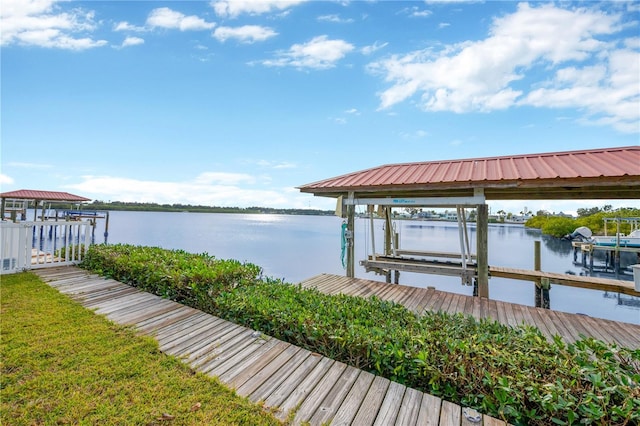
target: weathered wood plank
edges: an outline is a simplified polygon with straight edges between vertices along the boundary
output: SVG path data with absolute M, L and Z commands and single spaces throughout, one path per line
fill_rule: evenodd
M 411 388 L 407 388 L 404 395 L 395 423 L 396 426 L 415 426 L 417 421 L 418 416 L 423 393 L 417 390 Z
M 257 337 L 244 349 L 209 371 L 208 374 L 216 376 L 224 383 L 228 383 L 259 359 L 260 357 L 265 356 L 282 341 L 272 338 Z
M 379 412 L 380 408 L 391 382 L 389 380 L 376 375 L 363 400 L 361 405 L 353 420 L 354 425 L 370 426 L 374 423 Z
M 329 358 L 321 357 L 321 359 L 307 375 L 300 380 L 288 381 L 286 382 L 290 387 L 281 386 L 280 393 L 277 389 L 266 401 L 268 405 L 278 407 L 280 411 L 275 416 L 283 421 L 289 414 L 293 410 L 306 399 L 310 392 L 315 388 L 316 384 L 320 381 L 335 362 Z M 276 397 L 286 393 L 287 395 L 281 402 L 274 404 L 270 401 L 272 396 Z
M 349 392 L 342 402 L 331 422 L 332 426 L 346 426 L 352 424 L 353 420 L 357 413 L 375 377 L 372 373 L 361 371 Z
M 340 392 L 340 385 L 345 386 L 344 382 L 340 383 L 340 379 L 347 368 L 347 364 L 335 361 L 313 388 L 298 407 L 293 423 L 298 424 L 304 422 L 308 422 L 314 424 L 320 424 L 323 422 L 317 423 L 310 422 L 312 417 L 323 401 L 333 389 L 334 385 L 338 385 L 338 392 Z M 353 369 L 350 369 L 350 373 L 353 373 Z M 348 379 L 352 376 L 348 376 Z
M 374 423 L 375 426 L 384 426 L 394 424 L 396 420 L 402 399 L 407 388 L 403 385 L 395 382 L 391 382 L 378 412 L 378 414 Z
M 236 388 L 236 393 L 242 396 L 248 397 L 266 384 L 283 366 L 291 361 L 302 349 L 293 345 L 289 345 L 276 357 L 261 369 L 253 374 L 248 380 Z M 297 366 L 292 364 L 290 372 Z
M 461 425 L 461 407 L 455 404 L 448 401 L 443 400 L 442 403 L 440 417 L 440 425 L 442 426 Z
M 361 372 L 362 371 L 352 366 L 348 366 L 341 375 L 339 379 L 332 386 L 330 382 L 331 389 L 324 398 L 309 421 L 313 425 L 322 425 L 327 423 L 333 419 L 343 401 Z
M 271 339 L 276 343 L 270 348 L 265 344 L 259 353 L 258 351 L 249 357 L 247 357 L 243 363 L 233 367 L 235 371 L 230 370 L 218 377 L 232 388 L 235 389 L 260 372 L 264 370 L 265 366 L 282 353 L 282 352 L 293 345 L 276 339 Z
M 301 349 L 259 387 L 249 395 L 249 399 L 254 402 L 262 401 L 266 402 L 268 398 L 271 398 L 271 402 L 277 401 L 273 406 L 280 403 L 289 394 L 285 394 L 288 385 L 284 383 L 288 380 L 299 380 L 319 362 L 321 358 L 320 356 L 313 356 L 311 352 L 305 349 Z
M 440 415 L 442 403 L 442 399 L 429 394 L 423 394 L 422 401 L 421 399 L 417 421 L 417 425 L 424 426 L 438 426 L 440 423 Z
M 490 266 L 490 272 L 491 276 L 518 280 L 531 281 L 538 281 L 542 278 L 549 278 L 550 282 L 562 285 L 597 290 L 616 292 L 640 297 L 640 293 L 635 291 L 633 282 L 627 281 L 585 276 L 563 274 L 502 267 Z

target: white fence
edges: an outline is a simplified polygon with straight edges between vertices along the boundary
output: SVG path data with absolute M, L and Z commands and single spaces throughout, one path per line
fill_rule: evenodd
M 94 228 L 89 221 L 62 221 L 8 222 L 2 221 L 0 225 L 0 242 L 1 274 L 13 273 L 32 269 L 75 264 L 82 261 L 85 251 L 92 244 Z

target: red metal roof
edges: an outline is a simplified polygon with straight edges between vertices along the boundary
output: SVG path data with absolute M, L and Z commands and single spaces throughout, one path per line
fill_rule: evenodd
M 306 190 L 333 188 L 387 186 L 462 182 L 467 183 L 531 180 L 585 178 L 635 176 L 640 176 L 640 146 L 578 151 L 572 151 L 484 158 L 408 163 L 385 165 L 308 184 L 299 188 Z
M 90 199 L 65 192 L 50 191 L 30 190 L 23 189 L 9 192 L 0 193 L 0 198 L 13 199 L 42 200 L 49 201 L 72 202 L 81 202 L 92 201 Z
M 298 188 L 303 192 L 317 193 L 318 195 L 351 191 L 366 191 L 416 189 L 453 188 L 503 188 L 508 184 L 531 188 L 536 187 L 562 187 L 568 182 L 573 182 L 575 187 L 586 187 L 593 184 L 597 180 L 599 185 L 603 183 L 622 182 L 627 186 L 637 187 L 638 193 L 635 199 L 640 197 L 640 146 L 625 147 L 494 157 L 394 164 L 381 166 L 335 177 L 304 185 Z

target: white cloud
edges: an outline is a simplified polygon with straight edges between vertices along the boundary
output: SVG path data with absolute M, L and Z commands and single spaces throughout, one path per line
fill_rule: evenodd
M 622 131 L 638 131 L 640 87 L 640 67 L 638 41 L 634 38 L 625 41 L 626 46 L 619 46 L 603 39 L 621 30 L 621 16 L 587 8 L 561 9 L 550 3 L 534 8 L 523 2 L 515 13 L 495 19 L 488 37 L 483 40 L 465 42 L 446 46 L 439 52 L 426 50 L 397 55 L 368 65 L 371 71 L 382 75 L 392 86 L 380 94 L 380 108 L 388 108 L 416 95 L 420 96 L 419 105 L 427 111 L 450 111 L 459 112 L 500 110 L 517 105 L 529 105 L 551 108 L 569 107 L 584 110 L 590 122 L 612 125 Z M 540 70 L 556 70 L 552 81 L 533 81 Z
M 144 44 L 144 39 L 137 37 L 129 36 L 125 38 L 125 39 L 120 47 L 122 48 Z
M 303 44 L 295 44 L 287 51 L 278 52 L 276 59 L 263 61 L 263 65 L 280 67 L 285 66 L 290 66 L 298 68 L 326 69 L 334 67 L 337 62 L 354 49 L 353 45 L 343 40 L 330 40 L 325 34 L 314 38 L 308 42 Z
M 14 183 L 14 179 L 7 175 L 2 173 L 0 173 L 0 184 L 5 185 L 9 185 Z
M 84 176 L 81 183 L 64 186 L 65 188 L 77 191 L 95 199 L 103 199 L 132 202 L 178 203 L 198 205 L 247 207 L 252 206 L 277 207 L 291 207 L 291 199 L 283 191 L 275 189 L 265 189 L 258 184 L 263 183 L 256 178 L 245 174 L 211 172 L 201 174 L 192 181 L 182 182 L 173 182 L 142 180 L 108 176 Z
M 352 108 L 345 111 L 344 112 L 348 114 L 355 115 L 360 115 L 360 113 L 356 108 Z
M 213 37 L 222 42 L 224 42 L 229 39 L 236 39 L 243 43 L 252 43 L 266 40 L 279 34 L 272 29 L 267 27 L 252 25 L 246 25 L 239 27 L 220 27 L 215 30 L 213 34 Z
M 4 0 L 0 12 L 0 19 L 2 23 L 1 40 L 1 45 L 8 45 L 15 44 L 74 50 L 82 50 L 107 45 L 107 40 L 96 40 L 88 35 L 98 27 L 95 21 L 95 13 L 78 8 L 74 8 L 67 12 L 60 11 L 54 0 Z
M 338 15 L 336 14 L 332 14 L 330 15 L 323 15 L 318 17 L 317 20 L 323 22 L 338 23 L 342 24 L 346 23 L 350 23 L 354 22 L 354 20 L 350 18 L 342 18 Z
M 381 49 L 385 48 L 388 44 L 387 42 L 384 43 L 376 41 L 373 45 L 366 46 L 361 49 L 362 54 L 367 55 L 369 55 Z
M 236 17 L 242 14 L 258 15 L 275 11 L 281 11 L 302 3 L 307 0 L 220 0 L 216 1 L 212 1 L 211 4 L 217 15 L 224 17 Z
M 275 162 L 267 160 L 259 160 L 255 162 L 254 162 L 257 166 L 273 169 L 293 169 L 298 167 L 296 164 L 288 162 Z
M 147 28 L 139 26 L 132 25 L 125 21 L 123 21 L 114 25 L 113 30 L 117 32 L 118 31 L 123 31 L 142 32 L 147 31 Z
M 207 22 L 203 19 L 194 15 L 188 16 L 166 7 L 158 8 L 151 11 L 146 22 L 148 26 L 171 29 L 178 29 L 182 31 L 204 30 L 211 29 L 216 25 L 215 23 Z

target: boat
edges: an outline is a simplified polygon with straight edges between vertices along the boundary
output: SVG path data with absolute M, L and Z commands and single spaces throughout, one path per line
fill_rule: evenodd
M 592 236 L 591 241 L 594 245 L 598 246 L 613 247 L 621 247 L 640 248 L 640 229 L 636 229 L 627 235 L 622 234 L 618 234 L 614 236 Z

